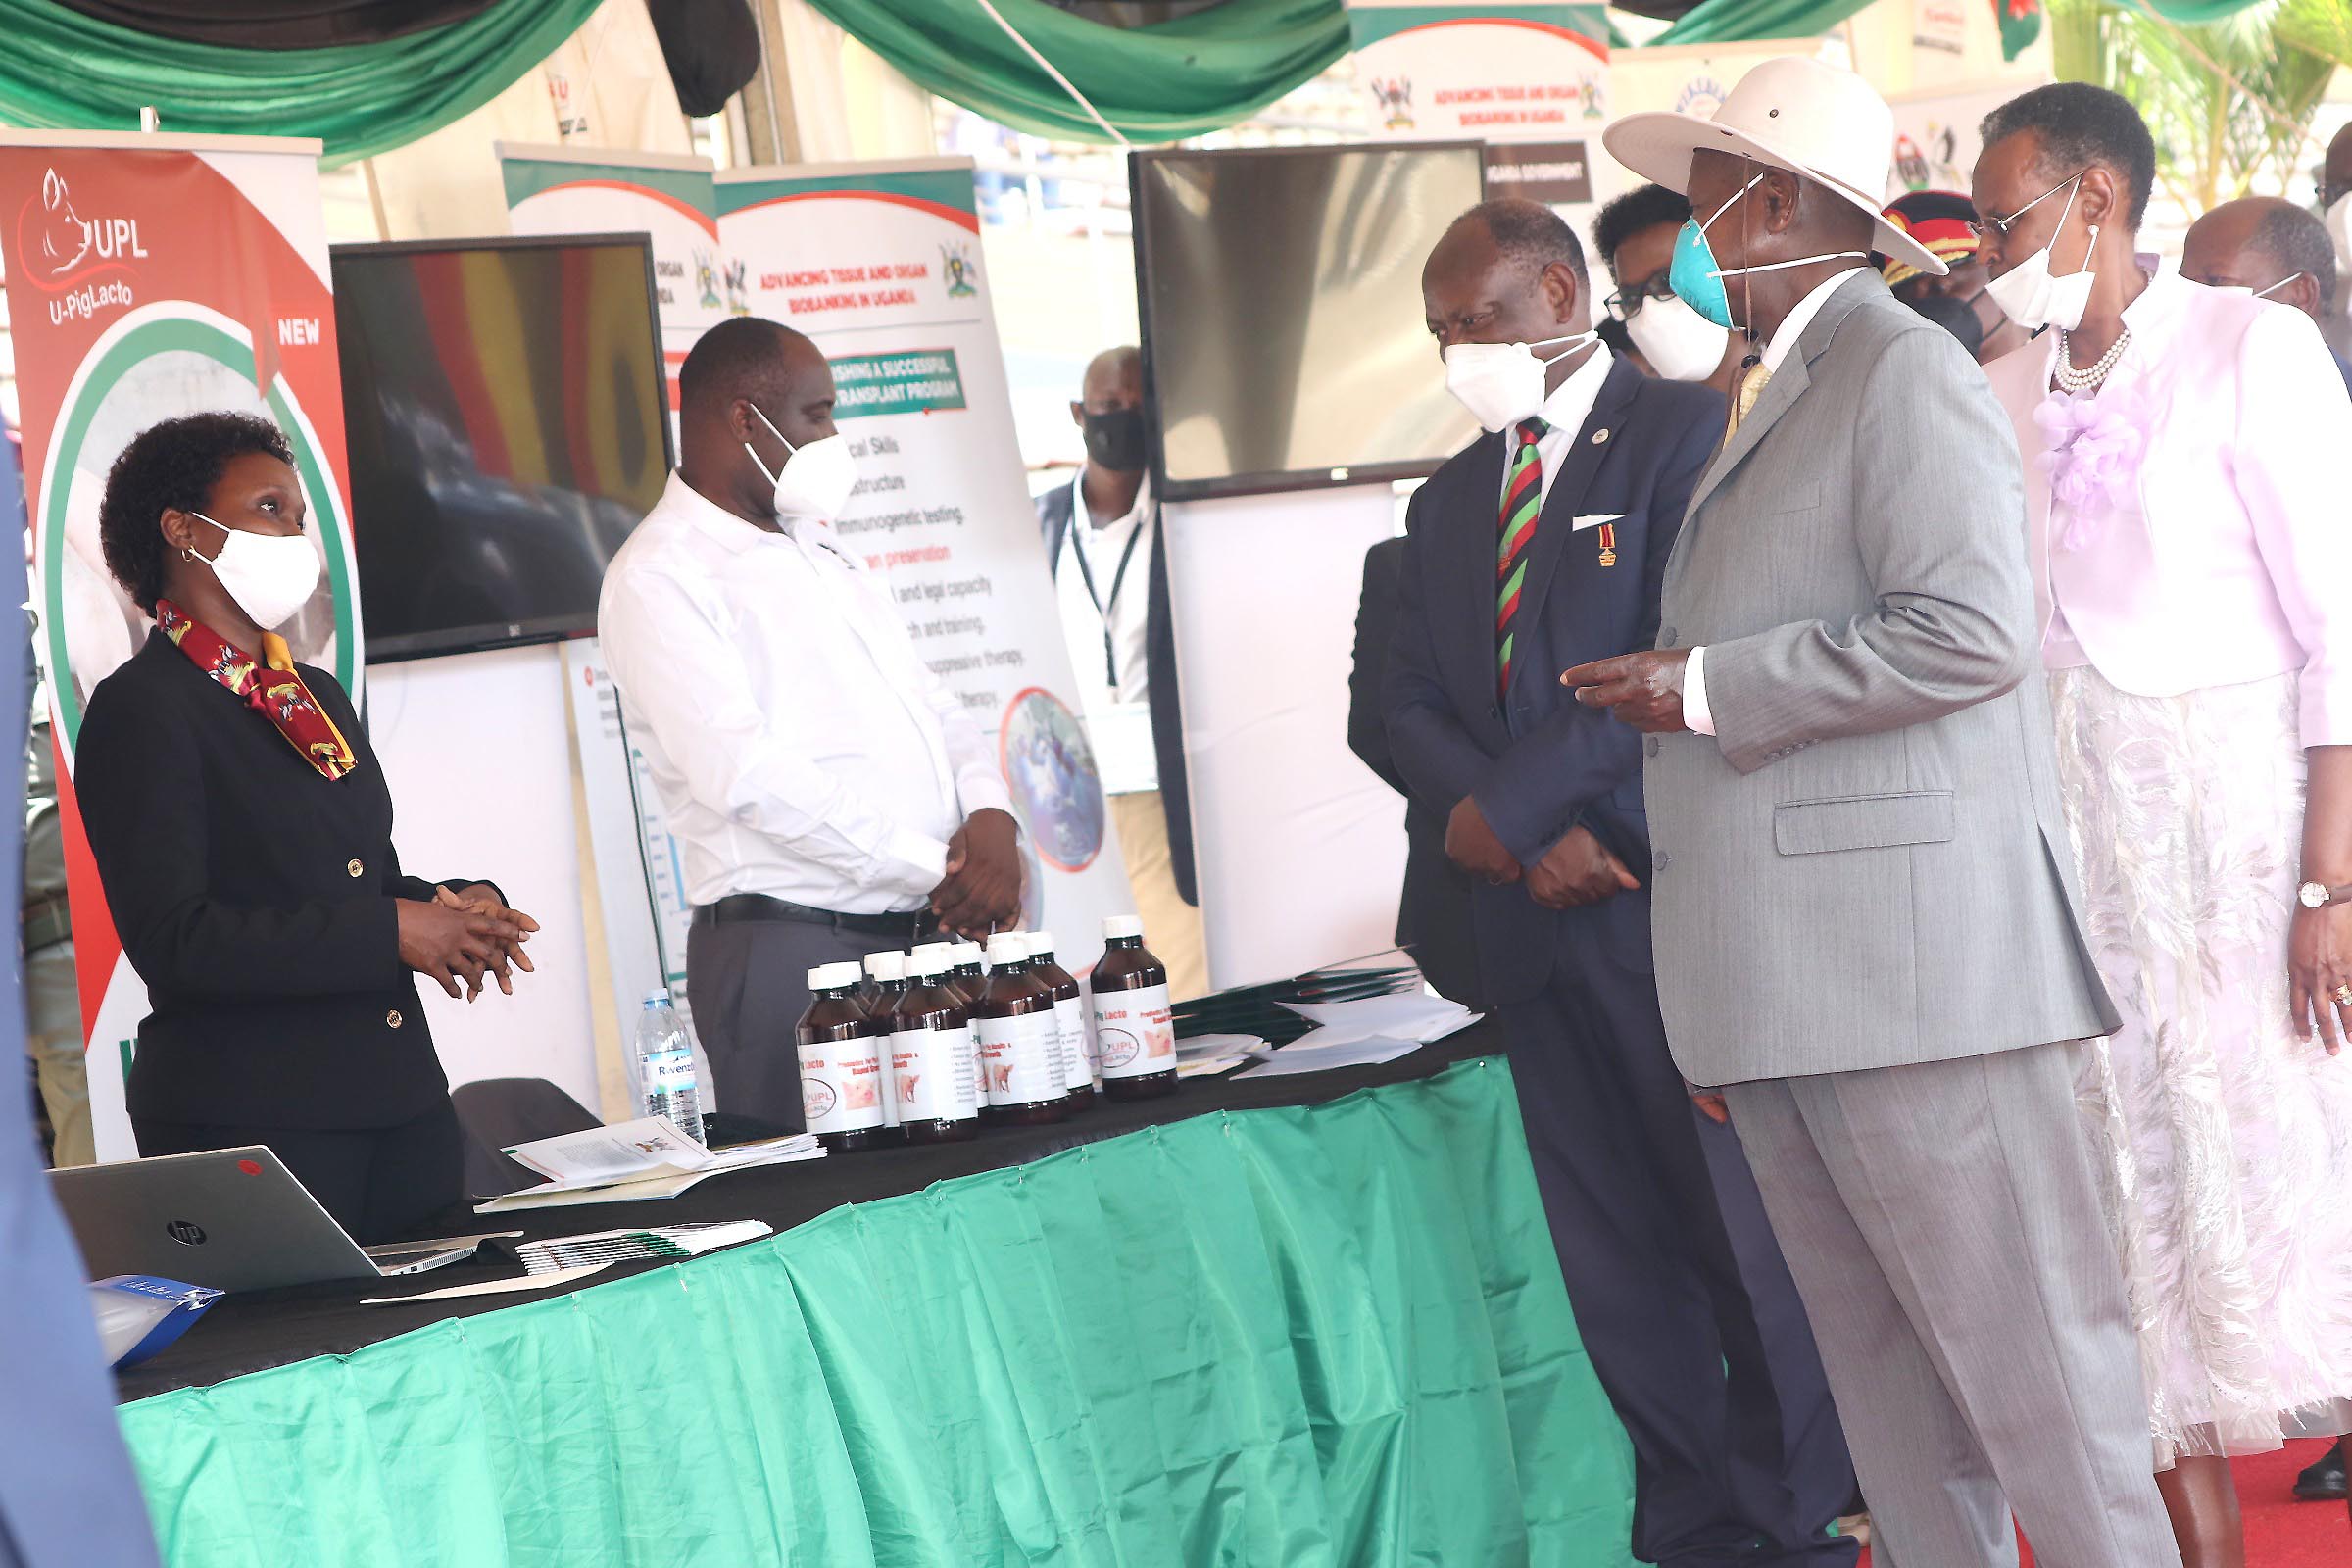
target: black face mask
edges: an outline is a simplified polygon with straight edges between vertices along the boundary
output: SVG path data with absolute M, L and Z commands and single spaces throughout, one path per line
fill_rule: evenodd
M 1141 408 L 1126 408 L 1103 412 L 1086 411 L 1083 416 L 1084 444 L 1090 463 L 1110 471 L 1131 472 L 1143 469 L 1148 464 L 1147 428 Z

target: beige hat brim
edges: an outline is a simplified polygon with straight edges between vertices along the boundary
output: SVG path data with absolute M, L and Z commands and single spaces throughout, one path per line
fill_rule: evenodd
M 1918 270 L 1939 276 L 1949 272 L 1946 263 L 1884 218 L 1880 196 L 1855 190 L 1805 166 L 1802 161 L 1754 135 L 1696 117 L 1667 111 L 1632 115 L 1609 125 L 1602 134 L 1603 146 L 1618 162 L 1647 179 L 1687 197 L 1692 155 L 1702 148 L 1740 157 L 1794 174 L 1853 205 L 1874 220 L 1874 248 L 1883 255 L 1902 261 Z

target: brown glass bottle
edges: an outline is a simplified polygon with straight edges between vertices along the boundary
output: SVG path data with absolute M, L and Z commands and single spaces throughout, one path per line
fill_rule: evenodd
M 959 993 L 946 983 L 944 954 L 917 956 L 910 980 L 898 1000 L 891 1021 L 892 1082 L 898 1095 L 901 1131 L 908 1144 L 932 1144 L 969 1140 L 977 1135 L 979 1095 L 977 1050 L 968 1009 Z
M 1057 1029 L 1051 993 L 1028 972 L 1026 939 L 1016 934 L 1000 932 L 989 940 L 990 972 L 984 997 L 972 1010 L 985 1079 L 982 1088 L 982 1119 L 1004 1125 L 1024 1125 L 1059 1121 L 1068 1116 L 1070 1105 L 1058 1067 Z
M 1064 1080 L 1073 1113 L 1090 1108 L 1096 1100 L 1088 1012 L 1080 985 L 1055 959 L 1054 939 L 1049 932 L 1031 932 L 1028 943 L 1030 972 L 1048 991 L 1053 1000 L 1064 1069 Z
M 1105 952 L 1091 976 L 1092 1011 L 1103 1096 L 1113 1101 L 1149 1099 L 1172 1093 L 1178 1081 L 1167 975 L 1164 965 L 1144 947 L 1141 920 L 1131 915 L 1114 915 L 1104 919 Z
M 845 1153 L 874 1147 L 888 1140 L 881 1098 L 885 1088 L 882 1052 L 885 1028 L 858 1004 L 855 994 L 862 971 L 855 961 L 821 965 L 808 974 L 813 997 L 798 1024 L 796 1034 L 808 1129 L 829 1150 Z
M 979 945 L 968 942 L 957 942 L 953 949 L 954 965 L 949 975 L 950 982 L 964 996 L 968 1004 L 976 1007 L 986 995 L 988 976 L 981 963 L 982 950 Z

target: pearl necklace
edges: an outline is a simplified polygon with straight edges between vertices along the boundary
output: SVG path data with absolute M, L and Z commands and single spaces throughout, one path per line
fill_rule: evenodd
M 2061 390 L 2074 395 L 2096 391 L 2116 366 L 2132 338 L 2128 325 L 2096 363 L 2086 368 L 2077 368 L 2071 359 L 2071 336 L 2065 328 L 2059 331 L 2060 354 L 2054 379 Z

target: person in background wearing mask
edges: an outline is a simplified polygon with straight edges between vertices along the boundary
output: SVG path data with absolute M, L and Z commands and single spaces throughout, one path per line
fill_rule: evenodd
M 2042 1560 L 2075 1568 L 2166 1568 L 2179 1562 L 2150 1475 L 2132 1322 L 2075 1116 L 2074 1043 L 2115 1022 L 2074 913 L 2043 687 L 2036 672 L 2018 456 L 1984 377 L 1950 338 L 1896 302 L 1866 261 L 1874 250 L 1935 273 L 1945 264 L 1878 216 L 1893 144 L 1892 113 L 1860 77 L 1803 57 L 1756 63 L 1711 117 L 1646 113 L 1607 127 L 1606 149 L 1637 173 L 1687 189 L 1693 211 L 1674 267 L 1677 293 L 1753 345 L 1731 436 L 1698 486 L 1666 580 L 1657 649 L 1564 671 L 1560 680 L 1644 733 L 1661 996 L 1676 1060 L 1694 1083 L 1721 1087 L 1814 1326 L 1873 1519 L 1893 1563 L 1984 1568 L 2014 1560 L 2013 1511 Z
M 1947 270 L 1942 275 L 1925 271 L 1901 257 L 1880 256 L 1881 274 L 1896 298 L 1953 333 L 1982 365 L 2023 346 L 2029 335 L 2007 318 L 1986 295 L 1987 277 L 1979 251 L 1974 209 L 1965 195 L 1939 191 L 1909 192 L 1882 210 L 1882 219 L 1944 262 Z
M 961 702 L 924 664 L 887 588 L 840 539 L 833 526 L 857 483 L 855 461 L 834 422 L 835 383 L 824 355 L 801 332 L 749 316 L 717 324 L 696 343 L 680 369 L 681 462 L 660 501 L 609 565 L 598 608 L 603 649 L 682 856 L 692 917 L 687 962 L 692 1015 L 723 1110 L 780 1132 L 806 1126 L 792 1025 L 809 1003 L 808 969 L 916 943 L 935 925 L 976 938 L 1018 919 L 1022 879 L 1018 828 L 995 755 Z
M 2352 443 L 2352 405 L 2310 318 L 2295 310 L 2139 268 L 2133 249 L 2156 169 L 2151 134 L 2128 99 L 2082 82 L 2029 91 L 1986 116 L 1973 181 L 1996 301 L 2042 339 L 1988 368 L 2023 459 L 2040 661 L 2050 673 L 2062 793 L 2084 892 L 2090 949 L 2123 1021 L 2082 1056 L 2078 1100 L 2127 1270 L 2162 1489 L 2190 1568 L 2244 1560 L 2229 1458 L 2352 1426 L 2352 1059 L 2335 1054 L 2352 1017 L 2352 631 L 2339 585 L 2352 580 L 2352 542 L 2336 469 Z
M 2252 197 L 2222 204 L 2198 219 L 2187 231 L 2180 263 L 2181 276 L 2217 289 L 2245 291 L 2298 309 L 2324 327 L 2334 308 L 2338 274 L 2334 249 L 2322 220 L 2307 210 L 2278 198 Z M 2348 392 L 2352 392 L 2352 364 L 2332 348 L 2328 349 Z
M 150 1001 L 126 1085 L 128 1112 L 142 1156 L 266 1144 L 355 1239 L 366 1245 L 413 1235 L 462 1197 L 462 1136 L 411 972 L 472 1001 L 490 975 L 508 992 L 534 923 L 486 881 L 428 883 L 400 872 L 387 781 L 346 694 L 327 671 L 295 664 L 277 633 L 314 594 L 322 568 L 285 437 L 273 424 L 246 415 L 212 412 L 165 421 L 135 436 L 113 464 L 100 519 L 108 567 L 155 627 L 139 652 L 95 687 L 79 733 L 73 778 L 110 914 Z
M 1604 303 L 1608 317 L 1642 354 L 1647 372 L 1671 380 L 1700 382 L 1727 396 L 1739 365 L 1740 346 L 1721 327 L 1702 318 L 1672 292 L 1668 279 L 1677 235 L 1690 214 L 1687 198 L 1651 183 L 1628 191 L 1603 206 L 1593 221 L 1593 244 L 1608 268 L 1616 289 Z
M 1457 218 L 1423 268 L 1425 309 L 1450 389 L 1489 432 L 1450 459 L 1412 497 L 1388 675 L 1387 725 L 1393 764 L 1419 804 L 1446 823 L 1446 853 L 1469 875 L 1482 979 L 1505 1025 L 1528 1142 L 1585 1348 L 1632 1439 L 1636 1456 L 1635 1557 L 1664 1565 L 1853 1563 L 1856 1541 L 1830 1533 L 1852 1496 L 1852 1470 L 1805 1318 L 1734 1133 L 1694 1109 L 1669 1054 L 1651 978 L 1650 867 L 1637 736 L 1573 702 L 1551 677 L 1561 664 L 1649 645 L 1658 630 L 1658 589 L 1690 494 L 1723 428 L 1723 400 L 1708 388 L 1642 377 L 1594 342 L 1585 259 L 1573 232 L 1548 207 L 1498 199 Z
M 1172 999 L 1182 1002 L 1208 990 L 1204 941 L 1199 909 L 1165 549 L 1149 472 L 1150 459 L 1140 349 L 1128 346 L 1105 350 L 1089 364 L 1070 415 L 1083 433 L 1087 459 L 1069 484 L 1057 484 L 1035 499 L 1035 505 L 1087 726 L 1108 799 L 1131 887 L 1154 953 L 1168 968 Z

